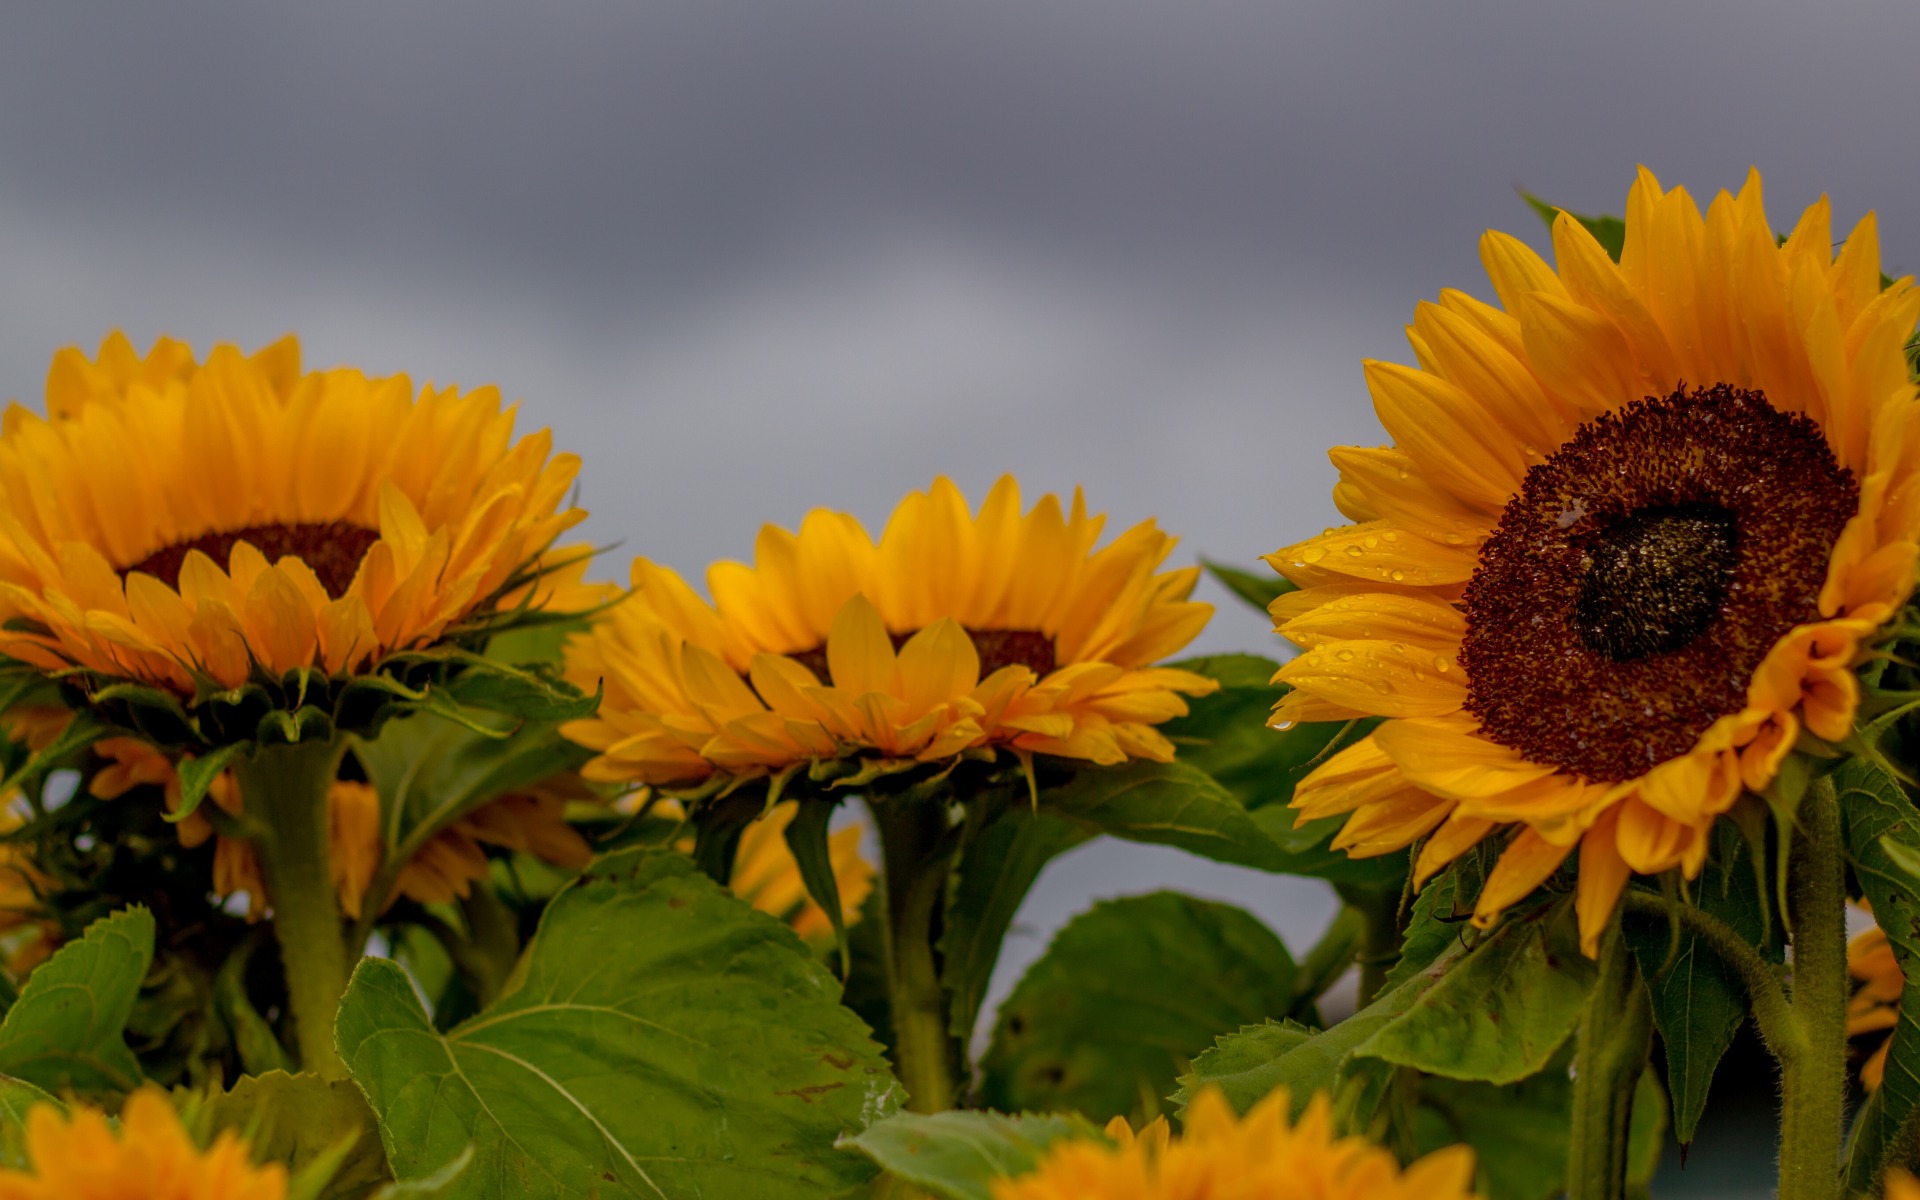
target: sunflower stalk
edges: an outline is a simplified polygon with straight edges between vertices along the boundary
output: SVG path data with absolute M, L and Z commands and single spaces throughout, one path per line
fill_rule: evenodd
M 1627 1191 L 1627 1165 L 1633 1097 L 1651 1047 L 1652 1020 L 1649 996 L 1616 917 L 1602 942 L 1598 978 L 1585 1004 L 1577 1036 L 1568 1156 L 1567 1200 L 1622 1200 Z
M 344 738 L 262 746 L 233 765 L 250 817 L 256 814 L 261 826 L 256 840 L 282 957 L 295 1044 L 302 1067 L 330 1079 L 346 1074 L 334 1042 L 334 1021 L 349 978 L 350 963 L 330 860 L 329 796 L 345 747 Z
M 1789 894 L 1793 919 L 1792 1019 L 1801 1037 L 1796 1053 L 1782 1056 L 1782 1101 L 1779 1193 L 1781 1200 L 1835 1200 L 1840 1195 L 1839 1156 L 1845 1129 L 1846 1060 L 1846 1019 L 1850 988 L 1846 959 L 1844 853 L 1837 801 L 1831 776 L 1815 779 L 1799 810 L 1789 866 Z
M 908 1094 L 908 1109 L 921 1113 L 936 1113 L 952 1107 L 957 1090 L 949 1017 L 935 949 L 939 932 L 934 919 L 945 893 L 953 852 L 944 805 L 936 800 L 899 796 L 877 797 L 870 806 L 879 835 L 882 854 L 888 1002 L 894 1033 L 894 1067 Z

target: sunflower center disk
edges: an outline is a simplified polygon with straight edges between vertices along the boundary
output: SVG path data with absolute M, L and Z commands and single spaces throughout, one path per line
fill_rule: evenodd
M 1735 514 L 1712 504 L 1643 509 L 1595 535 L 1575 606 L 1576 629 L 1587 648 L 1617 663 L 1681 650 L 1706 630 L 1725 600 L 1738 563 Z
M 170 587 L 178 589 L 180 571 L 189 552 L 199 550 L 224 569 L 228 567 L 233 547 L 243 541 L 255 547 L 271 563 L 290 555 L 303 559 L 330 596 L 336 599 L 345 594 L 368 550 L 379 540 L 379 533 L 347 522 L 320 523 L 266 524 L 219 532 L 212 532 L 163 548 L 122 571 L 123 575 L 138 571 L 153 576 Z
M 1643 400 L 1587 423 L 1551 457 L 1530 469 L 1486 545 L 1463 600 L 1468 627 L 1460 658 L 1469 679 L 1468 710 L 1479 719 L 1484 737 L 1599 783 L 1629 779 L 1689 750 L 1715 719 L 1743 708 L 1748 681 L 1774 643 L 1793 626 L 1815 618 L 1832 546 L 1859 504 L 1852 472 L 1838 465 L 1815 422 L 1775 410 L 1760 392 L 1720 386 Z
M 1051 674 L 1056 666 L 1056 648 L 1053 638 L 1039 631 L 1012 629 L 966 629 L 980 660 L 980 678 L 984 680 L 995 672 L 1009 666 L 1022 665 L 1031 669 L 1039 679 Z M 833 681 L 825 647 L 820 646 L 807 650 L 785 655 L 805 666 L 818 678 L 831 685 Z M 896 651 L 902 648 L 918 631 L 889 634 Z

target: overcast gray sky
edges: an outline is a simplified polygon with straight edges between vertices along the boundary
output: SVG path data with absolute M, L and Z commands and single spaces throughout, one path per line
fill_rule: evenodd
M 591 534 L 697 574 L 714 557 L 746 555 L 762 520 L 792 524 L 815 504 L 851 509 L 876 527 L 900 494 L 948 471 L 976 497 L 1004 470 L 1036 491 L 1086 485 L 1091 503 L 1125 522 L 1155 514 L 1194 551 L 1244 563 L 1332 522 L 1327 444 L 1380 441 L 1360 379 L 1362 356 L 1408 357 L 1401 331 L 1416 301 L 1453 285 L 1487 295 L 1475 240 L 1491 224 L 1541 239 L 1516 184 L 1578 209 L 1619 210 L 1637 161 L 1705 196 L 1761 166 L 1777 226 L 1825 190 L 1845 223 L 1877 206 L 1891 265 L 1920 267 L 1913 63 L 1920 52 L 1920 4 L 1632 1 L 1607 4 L 972 0 L 938 6 L 890 3 L 176 3 L 10 5 L 0 17 L 0 394 L 37 401 L 50 352 L 122 325 L 141 343 L 160 332 L 254 344 L 297 330 L 312 359 L 465 384 L 495 382 L 584 459 Z M 1098 895 L 1175 881 L 1260 908 L 1302 945 L 1331 904 L 1317 889 L 1193 865 L 1168 852 L 1091 848 L 1048 877 L 1026 916 L 1039 932 Z M 1262 649 L 1269 636 L 1251 613 L 1227 607 L 1203 646 Z

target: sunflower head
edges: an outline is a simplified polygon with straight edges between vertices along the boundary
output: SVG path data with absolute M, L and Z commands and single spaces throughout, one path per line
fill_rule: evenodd
M 288 1172 L 280 1163 L 254 1166 L 247 1146 L 233 1131 L 222 1132 L 203 1150 L 161 1092 L 148 1086 L 129 1096 L 116 1128 L 101 1111 L 77 1104 L 67 1113 L 51 1102 L 37 1105 L 26 1114 L 24 1169 L 0 1168 L 0 1200 L 148 1200 L 163 1196 L 173 1200 L 284 1200 L 288 1193 Z
M 1416 366 L 1367 362 L 1365 376 L 1391 446 L 1335 449 L 1336 502 L 1353 523 L 1270 555 L 1269 563 L 1300 587 L 1273 604 L 1278 631 L 1303 649 L 1278 675 L 1290 687 L 1275 722 L 1387 718 L 1374 734 L 1325 763 L 1295 793 L 1302 819 L 1351 813 L 1340 841 L 1352 854 L 1382 854 L 1420 840 L 1417 882 L 1490 834 L 1508 845 L 1480 898 L 1476 919 L 1485 925 L 1579 850 L 1579 916 L 1589 954 L 1631 873 L 1701 869 L 1712 823 L 1746 791 L 1768 788 L 1802 737 L 1834 743 L 1849 736 L 1862 691 L 1854 669 L 1912 592 L 1920 527 L 1920 424 L 1903 348 L 1920 313 L 1920 296 L 1905 278 L 1883 288 L 1874 217 L 1863 219 L 1836 255 L 1824 197 L 1780 240 L 1764 216 L 1759 175 L 1701 212 L 1684 189 L 1666 189 L 1644 170 L 1630 192 L 1619 261 L 1564 212 L 1553 225 L 1553 265 L 1511 236 L 1490 231 L 1480 246 L 1498 305 L 1450 291 L 1418 307 L 1409 334 Z
M 186 346 L 163 338 L 142 358 L 116 333 L 93 359 L 72 348 L 55 356 L 43 416 L 14 403 L 0 423 L 0 654 L 63 680 L 77 699 L 104 705 L 122 723 L 186 744 L 250 739 L 267 713 L 302 709 L 353 724 L 435 676 L 423 653 L 450 644 L 473 647 L 505 617 L 522 617 L 542 603 L 536 580 L 560 564 L 546 555 L 555 539 L 585 515 L 565 500 L 579 465 L 571 455 L 552 455 L 547 431 L 514 439 L 514 413 L 493 390 L 415 389 L 405 375 L 374 379 L 349 369 L 306 371 L 291 337 L 250 356 L 222 344 L 201 364 Z
M 1189 599 L 1198 569 L 1159 570 L 1174 542 L 1147 521 L 1099 547 L 1104 518 L 1088 514 L 1078 492 L 1069 507 L 1050 494 L 1023 512 L 1018 485 L 1008 476 L 994 487 L 977 513 L 946 478 L 902 501 L 877 542 L 849 515 L 815 510 L 795 533 L 770 526 L 761 531 L 754 564 L 719 562 L 708 572 L 709 603 L 672 571 L 642 559 L 633 563 L 633 594 L 568 645 L 567 674 L 584 691 L 605 684 L 600 714 L 564 727 L 568 736 L 599 753 L 585 771 L 592 779 L 682 785 L 787 772 L 807 763 L 819 770 L 901 770 L 1004 749 L 1101 763 L 1172 758 L 1174 748 L 1155 726 L 1187 711 L 1183 696 L 1211 691 L 1213 680 L 1154 664 L 1196 636 L 1212 609 Z
M 992 1200 L 1242 1200 L 1270 1196 L 1310 1196 L 1320 1200 L 1472 1200 L 1473 1154 L 1460 1145 L 1436 1152 L 1403 1169 L 1391 1153 L 1359 1137 L 1336 1137 L 1330 1099 L 1318 1094 L 1297 1121 L 1290 1118 L 1290 1098 L 1284 1090 L 1273 1092 L 1240 1119 L 1217 1089 L 1199 1092 L 1187 1112 L 1182 1136 L 1173 1138 L 1163 1117 L 1135 1136 L 1122 1117 L 1107 1126 L 1108 1141 L 1070 1140 L 1054 1143 L 1032 1172 L 993 1183 Z

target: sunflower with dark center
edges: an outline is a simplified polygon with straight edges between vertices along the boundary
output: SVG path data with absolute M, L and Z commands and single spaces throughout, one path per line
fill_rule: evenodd
M 1211 616 L 1211 606 L 1189 600 L 1198 569 L 1159 570 L 1175 541 L 1145 521 L 1096 550 L 1105 518 L 1088 514 L 1077 492 L 1069 510 L 1048 495 L 1023 514 L 1018 486 L 1009 476 L 998 481 L 976 515 L 956 486 L 944 478 L 901 502 L 877 543 L 852 516 L 816 509 L 795 534 L 769 525 L 758 537 L 755 565 L 720 562 L 707 573 L 711 604 L 671 571 L 639 558 L 632 567 L 633 593 L 568 644 L 568 677 L 589 691 L 605 681 L 599 714 L 563 727 L 567 736 L 599 753 L 582 773 L 599 780 L 685 785 L 719 776 L 764 776 L 806 761 L 866 756 L 907 763 L 948 761 L 968 750 L 995 746 L 1102 763 L 1173 758 L 1173 746 L 1154 726 L 1188 711 L 1183 695 L 1205 694 L 1218 685 L 1194 673 L 1152 665 L 1191 641 Z
M 336 677 L 363 673 L 390 651 L 423 648 L 501 598 L 584 513 L 566 502 L 579 460 L 553 453 L 547 431 L 514 440 L 514 414 L 493 390 L 415 389 L 406 377 L 369 378 L 354 370 L 302 371 L 298 345 L 290 337 L 250 356 L 223 344 L 201 365 L 186 346 L 163 338 L 143 357 L 115 333 L 92 360 L 73 348 L 57 354 L 49 374 L 45 417 L 14 404 L 7 411 L 0 440 L 0 653 L 53 673 L 75 668 L 165 688 L 180 696 L 240 687 L 262 670 L 276 678 L 301 667 Z
M 1804 732 L 1833 743 L 1849 736 L 1861 693 L 1855 667 L 1909 597 L 1920 547 L 1920 422 L 1902 348 L 1920 315 L 1920 296 L 1905 278 L 1882 289 L 1875 218 L 1865 217 L 1835 255 L 1824 197 L 1781 244 L 1763 213 L 1758 174 L 1701 213 L 1683 189 L 1666 190 L 1644 169 L 1629 196 L 1624 249 L 1617 264 L 1579 223 L 1562 213 L 1552 229 L 1556 266 L 1498 231 L 1480 245 L 1500 306 L 1450 291 L 1419 307 L 1409 333 L 1418 367 L 1367 362 L 1366 377 L 1391 447 L 1335 449 L 1336 503 L 1354 523 L 1275 553 L 1267 561 L 1300 587 L 1272 606 L 1278 631 L 1304 649 L 1277 677 L 1292 686 L 1273 722 L 1388 718 L 1373 734 L 1325 762 L 1295 792 L 1301 821 L 1347 814 L 1336 844 L 1360 857 L 1422 842 L 1414 869 L 1418 885 L 1486 836 L 1508 839 L 1474 914 L 1484 927 L 1578 852 L 1578 908 L 1584 945 L 1591 954 L 1632 872 L 1700 871 L 1713 822 L 1746 790 L 1767 788 Z

